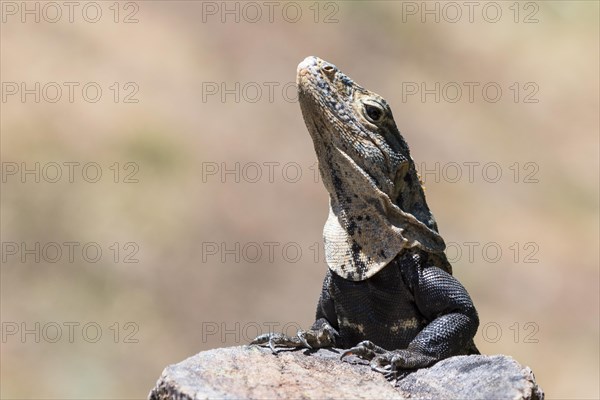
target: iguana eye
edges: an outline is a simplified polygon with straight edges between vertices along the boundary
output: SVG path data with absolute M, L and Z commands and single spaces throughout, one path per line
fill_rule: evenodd
M 377 103 L 373 102 L 364 102 L 364 112 L 365 116 L 369 121 L 373 123 L 377 123 L 382 121 L 385 115 L 385 111 L 381 105 Z

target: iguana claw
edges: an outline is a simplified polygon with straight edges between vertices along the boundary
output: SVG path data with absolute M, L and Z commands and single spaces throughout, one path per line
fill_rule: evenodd
M 299 330 L 296 336 L 290 336 L 280 333 L 268 333 L 257 336 L 250 344 L 263 346 L 267 344 L 274 354 L 278 354 L 276 347 L 291 348 L 305 348 L 310 349 L 326 347 L 334 345 L 334 337 L 336 333 L 330 325 L 325 324 L 318 329 Z
M 307 333 L 308 332 L 302 331 L 298 331 L 297 336 L 306 348 L 311 349 L 313 348 L 308 342 L 306 337 Z
M 401 370 L 408 370 L 426 367 L 435 362 L 435 358 L 412 350 L 404 349 L 388 351 L 380 347 L 369 341 L 364 341 L 345 351 L 341 356 L 342 359 L 351 354 L 366 360 L 370 361 L 370 366 L 372 370 L 383 374 L 389 379 L 398 377 Z
M 289 336 L 279 333 L 269 333 L 260 335 L 255 338 L 249 345 L 257 345 L 261 346 L 268 345 L 268 346 L 274 354 L 277 354 L 276 346 L 287 348 L 293 348 L 306 346 L 306 340 L 300 337 L 300 331 L 297 337 L 293 337 Z

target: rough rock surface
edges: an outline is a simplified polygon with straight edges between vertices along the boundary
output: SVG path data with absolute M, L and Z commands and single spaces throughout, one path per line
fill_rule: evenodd
M 263 398 L 276 399 L 300 398 L 313 399 L 331 398 L 372 399 L 505 399 L 544 399 L 543 391 L 537 385 L 530 369 L 521 365 L 510 357 L 501 355 L 491 356 L 457 356 L 442 361 L 431 367 L 414 372 L 395 383 L 387 381 L 382 374 L 373 372 L 368 365 L 352 356 L 345 363 L 339 360 L 341 349 L 321 349 L 317 351 L 282 351 L 276 357 L 268 349 L 252 346 L 242 346 L 205 351 L 166 368 L 149 396 L 149 400 L 167 400 Z

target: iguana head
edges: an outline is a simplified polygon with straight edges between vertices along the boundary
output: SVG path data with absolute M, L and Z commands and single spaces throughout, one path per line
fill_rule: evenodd
M 416 247 L 443 257 L 444 241 L 438 234 L 435 220 L 430 212 L 407 144 L 397 129 L 390 107 L 382 97 L 361 87 L 332 64 L 315 57 L 307 57 L 298 67 L 297 80 L 299 100 L 306 125 L 312 137 L 318 160 L 321 177 L 330 195 L 330 214 L 324 229 L 326 256 L 329 267 L 340 276 L 356 281 L 367 279 L 379 271 L 404 249 Z

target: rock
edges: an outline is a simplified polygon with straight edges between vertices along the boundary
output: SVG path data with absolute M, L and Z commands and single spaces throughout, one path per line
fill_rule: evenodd
M 529 367 L 524 367 L 512 358 L 504 355 L 487 356 L 478 355 L 476 356 L 462 356 L 452 357 L 442 361 L 427 369 L 422 369 L 410 374 L 398 382 L 398 389 L 404 397 L 414 399 L 449 399 L 466 398 L 489 399 L 522 399 L 541 400 L 545 397 L 542 390 L 536 383 L 533 373 Z
M 252 346 L 242 346 L 205 351 L 166 368 L 149 396 L 150 400 L 169 400 L 263 398 L 296 398 L 319 399 L 325 398 L 378 399 L 445 399 L 467 398 L 490 399 L 524 399 L 541 400 L 544 396 L 543 391 L 537 385 L 530 369 L 522 366 L 510 357 L 501 355 L 491 356 L 457 356 L 442 361 L 429 368 L 419 370 L 408 375 L 395 383 L 387 381 L 383 375 L 372 371 L 367 363 L 352 356 L 347 358 L 348 362 L 339 360 L 341 349 L 331 349 L 282 351 L 274 356 L 269 349 Z

